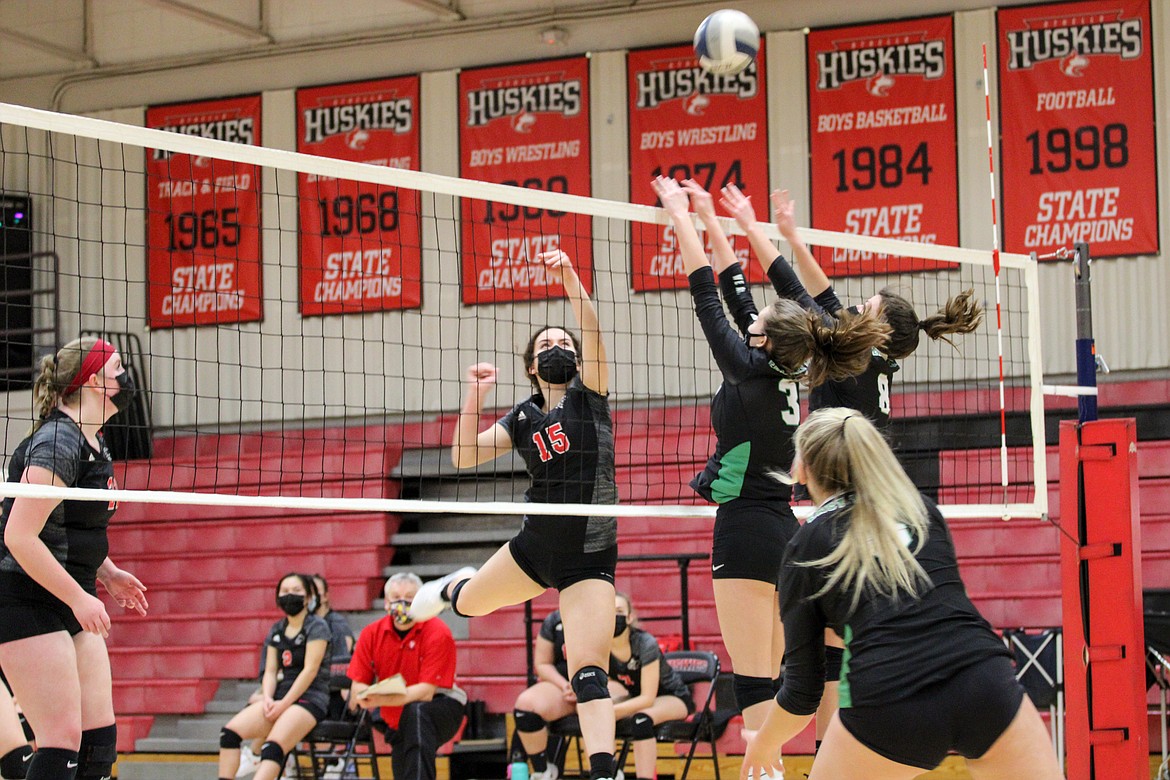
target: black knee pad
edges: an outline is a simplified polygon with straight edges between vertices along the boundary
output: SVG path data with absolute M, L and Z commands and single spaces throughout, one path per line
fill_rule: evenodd
M 242 742 L 242 737 L 231 729 L 223 727 L 220 734 L 220 742 L 219 744 L 221 749 L 240 749 Z
M 606 671 L 596 666 L 585 666 L 575 673 L 571 681 L 571 686 L 577 698 L 578 703 L 585 703 L 596 700 L 610 698 L 608 687 L 608 676 Z
M 38 749 L 29 763 L 27 777 L 36 779 L 51 780 L 73 780 L 78 766 L 78 752 L 66 749 L 48 747 Z
M 654 723 L 651 717 L 645 713 L 638 712 L 634 715 L 632 721 L 631 736 L 634 741 L 640 741 L 655 738 L 655 732 Z
M 267 741 L 263 743 L 260 754 L 261 761 L 274 761 L 283 769 L 285 758 L 285 752 L 277 742 Z
M 771 678 L 749 676 L 737 674 L 733 674 L 733 687 L 737 705 L 741 711 L 772 698 L 774 694 L 773 689 L 773 682 Z
M 80 780 L 86 780 L 111 777 L 113 771 L 113 767 L 117 760 L 117 729 L 115 723 L 108 726 L 83 731 L 78 754 L 78 768 L 76 777 Z
M 22 780 L 26 775 L 33 753 L 31 746 L 23 745 L 0 757 L 0 778 L 7 780 Z
M 825 674 L 824 678 L 826 682 L 839 682 L 841 674 L 844 655 L 844 649 L 827 645 L 824 649 L 825 655 Z
M 539 732 L 545 728 L 546 721 L 537 714 L 533 712 L 516 709 L 513 714 L 516 727 L 518 731 L 525 733 Z

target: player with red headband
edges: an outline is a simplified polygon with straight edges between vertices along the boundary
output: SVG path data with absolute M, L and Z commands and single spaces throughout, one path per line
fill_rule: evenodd
M 116 757 L 116 737 L 109 658 L 105 643 L 111 621 L 97 593 L 97 579 L 121 606 L 147 614 L 146 588 L 134 576 L 117 568 L 108 557 L 107 527 L 117 502 L 6 497 L 0 508 L 0 663 L 37 738 L 37 751 L 28 763 L 27 780 L 86 780 L 110 777 Z M 137 390 L 115 347 L 99 339 L 82 338 L 43 358 L 33 390 L 37 419 L 30 434 L 19 444 L 9 464 L 9 481 L 64 487 L 116 489 L 112 458 L 100 431 L 109 418 L 130 405 Z

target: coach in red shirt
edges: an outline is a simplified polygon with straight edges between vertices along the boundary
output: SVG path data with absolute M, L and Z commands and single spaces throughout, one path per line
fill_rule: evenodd
M 422 583 L 412 572 L 392 575 L 385 585 L 384 592 L 387 616 L 367 626 L 359 636 L 347 673 L 352 682 L 350 703 L 368 709 L 380 708 L 382 718 L 390 729 L 388 740 L 392 748 L 391 762 L 395 780 L 435 780 L 437 749 L 455 736 L 462 721 L 467 697 L 455 684 L 456 652 L 453 636 L 445 623 L 437 618 L 417 623 L 407 618 L 407 609 Z M 363 696 L 364 690 L 377 680 L 383 680 L 401 673 L 407 686 L 405 694 Z

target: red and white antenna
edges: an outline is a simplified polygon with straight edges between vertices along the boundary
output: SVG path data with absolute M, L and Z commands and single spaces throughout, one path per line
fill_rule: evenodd
M 991 118 L 988 63 L 987 58 L 987 43 L 982 44 L 982 57 L 988 151 L 992 238 L 992 252 L 995 286 L 997 341 L 999 368 L 999 377 L 1001 485 L 1004 492 L 1004 504 L 1008 503 L 1008 456 L 1006 436 L 1006 413 L 1003 344 L 1003 335 L 1000 278 L 1000 250 L 993 143 L 993 134 Z

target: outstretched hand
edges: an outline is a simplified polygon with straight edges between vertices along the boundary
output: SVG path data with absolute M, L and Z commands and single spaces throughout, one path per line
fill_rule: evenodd
M 771 199 L 773 214 L 773 219 L 781 234 L 787 239 L 796 234 L 797 226 L 795 218 L 795 203 L 789 196 L 789 190 L 784 189 L 771 192 Z
M 725 211 L 735 219 L 740 228 L 746 232 L 757 220 L 755 210 L 750 197 L 743 194 L 741 190 L 734 184 L 729 184 L 721 189 L 720 204 Z
M 690 199 L 691 209 L 702 219 L 715 218 L 714 202 L 712 196 L 697 181 L 688 178 L 682 181 L 681 186 L 687 193 Z
M 672 217 L 685 215 L 688 209 L 689 203 L 688 195 L 674 178 L 659 176 L 652 180 L 651 184 L 663 207 Z

